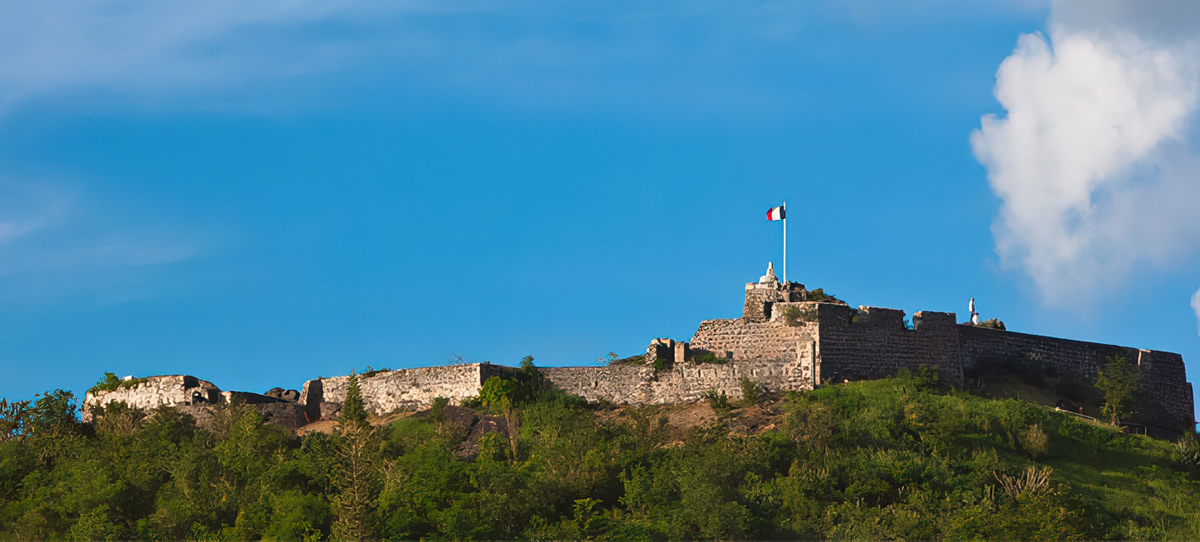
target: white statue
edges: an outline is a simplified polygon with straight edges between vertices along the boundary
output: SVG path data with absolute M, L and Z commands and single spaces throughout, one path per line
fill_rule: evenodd
M 773 262 L 768 262 L 768 268 L 767 273 L 761 277 L 759 283 L 765 284 L 770 283 L 779 282 L 773 270 Z
M 975 301 L 975 297 L 971 297 L 969 304 L 969 310 L 971 323 L 974 325 L 978 325 L 979 323 L 978 313 L 976 312 Z

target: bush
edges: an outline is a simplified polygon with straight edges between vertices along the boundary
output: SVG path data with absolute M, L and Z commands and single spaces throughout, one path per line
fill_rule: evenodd
M 1175 449 L 1172 455 L 1177 467 L 1184 472 L 1188 472 L 1194 476 L 1200 475 L 1200 442 L 1198 442 L 1196 433 L 1189 431 L 1182 436 L 1175 446 Z
M 1029 455 L 1031 459 L 1036 460 L 1038 456 L 1044 454 L 1048 448 L 1049 440 L 1048 436 L 1042 429 L 1040 424 L 1033 424 L 1020 433 L 1020 441 L 1022 449 Z
M 506 401 L 510 404 L 515 403 L 517 389 L 517 385 L 513 382 L 493 375 L 486 380 L 480 390 L 480 399 L 483 406 L 493 410 Z
M 378 369 L 373 368 L 371 365 L 368 365 L 365 371 L 363 371 L 360 375 L 361 378 L 368 378 L 376 375 L 382 373 L 391 371 L 391 369 L 386 367 Z
M 714 390 L 708 390 L 701 396 L 708 401 L 713 410 L 719 413 L 727 413 L 733 408 L 727 396 L 724 392 L 718 392 Z
M 483 407 L 482 399 L 478 396 L 470 396 L 463 399 L 459 401 L 460 406 L 468 408 L 477 409 Z
M 926 365 L 920 365 L 913 377 L 914 386 L 918 389 L 925 391 L 942 391 L 944 388 L 944 384 L 940 378 L 940 374 L 936 368 Z
M 700 364 L 724 364 L 728 362 L 728 358 L 718 356 L 713 352 L 705 350 L 694 350 L 691 359 L 693 363 Z
M 1006 330 L 1005 324 L 1001 321 L 995 318 L 982 321 L 976 326 L 979 327 L 1000 330 Z
M 807 296 L 808 301 L 840 304 L 845 305 L 846 303 L 832 294 L 828 294 L 824 292 L 823 288 L 818 288 L 813 290 L 808 291 Z
M 108 372 L 104 372 L 104 376 L 93 386 L 88 391 L 88 393 L 95 393 L 101 391 L 114 391 L 120 387 L 121 381 L 114 373 Z
M 109 372 L 104 372 L 104 376 L 93 386 L 89 388 L 88 393 L 95 393 L 101 391 L 111 392 L 121 388 L 127 389 L 135 387 L 147 381 L 147 378 L 132 378 L 128 380 L 122 380 L 113 373 Z
M 448 405 L 450 399 L 439 396 L 432 401 L 432 404 L 429 410 L 429 419 L 436 422 L 440 422 L 444 420 L 445 416 L 445 409 Z
M 742 404 L 745 406 L 750 406 L 756 404 L 762 400 L 763 396 L 762 392 L 756 383 L 743 376 L 740 381 L 740 385 L 742 393 Z
M 792 326 L 797 326 L 807 322 L 815 322 L 817 319 L 817 314 L 815 310 L 810 308 L 806 309 L 794 305 L 784 308 L 784 319 L 786 324 Z

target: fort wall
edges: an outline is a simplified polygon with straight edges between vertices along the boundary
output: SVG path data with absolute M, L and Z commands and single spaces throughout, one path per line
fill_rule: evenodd
M 116 402 L 122 402 L 130 407 L 147 410 L 151 410 L 163 406 L 190 405 L 196 402 L 215 403 L 220 400 L 221 390 L 211 383 L 188 375 L 164 375 L 149 377 L 135 385 L 128 387 L 123 386 L 111 391 L 87 392 L 81 408 L 83 421 L 90 421 L 91 410 Z
M 1192 386 L 1187 382 L 1182 357 L 1178 354 L 1027 334 L 960 324 L 957 329 L 962 367 L 967 374 L 998 368 L 1020 371 L 1045 371 L 1051 375 L 1088 384 L 1093 384 L 1099 375 L 1099 369 L 1112 357 L 1121 357 L 1140 368 L 1142 374 L 1139 415 L 1132 419 L 1139 422 L 1173 429 L 1193 423 L 1193 401 Z
M 957 334 L 953 313 L 918 313 L 912 329 L 905 326 L 904 311 L 871 307 L 860 307 L 857 311 L 845 306 L 822 303 L 818 305 L 819 330 L 817 334 L 822 371 L 821 378 L 826 382 L 880 378 L 896 374 L 900 369 L 917 370 L 921 365 L 937 369 L 941 377 L 950 383 L 962 383 L 962 373 L 959 358 Z
M 917 312 L 908 326 L 904 311 L 873 307 L 850 308 L 824 295 L 814 295 L 797 283 L 780 284 L 770 270 L 758 283 L 747 284 L 742 318 L 703 320 L 689 343 L 657 338 L 649 345 L 644 363 L 618 363 L 601 367 L 558 367 L 538 369 L 556 387 L 589 400 L 626 404 L 660 404 L 696 401 L 710 390 L 741 399 L 743 378 L 765 391 L 807 390 L 826 383 L 887 377 L 903 369 L 936 368 L 944 380 L 961 387 L 982 371 L 992 368 L 1045 371 L 1048 375 L 1090 385 L 1095 382 L 1100 367 L 1111 357 L 1120 356 L 1141 368 L 1141 411 L 1135 421 L 1173 431 L 1193 422 L 1193 389 L 1187 381 L 1182 358 L 1177 354 L 1040 336 L 957 324 L 955 313 Z M 262 395 L 239 392 L 222 393 L 214 384 L 189 376 L 171 375 L 151 378 L 132 387 L 87 394 L 84 403 L 85 420 L 90 410 L 119 400 L 135 408 L 152 409 L 163 405 L 187 408 L 236 399 L 256 405 L 286 426 L 333 416 L 345 400 L 349 376 L 318 378 L 306 382 L 295 404 L 296 391 L 276 389 Z M 510 375 L 514 368 L 483 363 L 375 372 L 359 377 L 365 409 L 377 415 L 428 408 L 438 396 L 456 403 L 476 395 L 489 377 Z
M 427 367 L 379 372 L 369 376 L 358 376 L 366 411 L 379 415 L 397 411 L 427 409 L 436 397 L 444 397 L 456 403 L 468 397 L 477 395 L 482 384 L 489 375 L 502 374 L 505 368 L 488 364 L 466 364 L 450 366 Z M 308 407 L 311 418 L 319 417 L 319 403 L 324 402 L 341 403 L 345 400 L 349 376 L 317 378 L 306 382 L 301 393 L 300 402 Z
M 812 349 L 811 343 L 816 337 L 819 329 L 815 311 L 818 303 L 806 302 L 776 301 L 772 302 L 754 301 L 757 307 L 766 302 L 767 318 L 716 319 L 702 321 L 690 342 L 690 347 L 694 350 L 708 351 L 717 356 L 735 360 L 753 360 L 786 363 L 796 360 L 799 352 L 805 348 Z M 747 288 L 747 305 L 751 304 L 751 293 L 756 299 L 766 297 L 759 290 Z M 789 317 L 790 310 L 796 311 L 793 318 Z
M 675 363 L 669 368 L 656 371 L 649 365 L 612 365 L 604 367 L 557 367 L 539 368 L 540 372 L 559 389 L 592 401 L 604 400 L 617 404 L 666 404 L 699 401 L 707 391 L 722 393 L 732 399 L 741 399 L 743 395 L 741 383 L 744 378 L 752 382 L 762 391 L 773 392 L 810 389 L 814 388 L 811 347 L 804 346 L 800 355 L 789 361 L 763 360 L 716 363 Z

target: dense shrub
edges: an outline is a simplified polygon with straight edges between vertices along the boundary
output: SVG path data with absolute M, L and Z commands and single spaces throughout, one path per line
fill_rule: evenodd
M 600 411 L 524 377 L 519 369 L 488 387 L 489 404 L 508 401 L 515 424 L 496 423 L 505 417 L 475 413 L 498 431 L 482 434 L 456 422 L 469 413 L 442 400 L 428 416 L 410 416 L 380 427 L 347 423 L 340 432 L 296 436 L 269 425 L 251 405 L 219 405 L 207 430 L 170 408 L 133 417 L 124 405 L 109 406 L 91 425 L 79 423 L 72 395 L 54 391 L 30 402 L 0 403 L 0 417 L 13 428 L 0 442 L 0 539 L 236 540 L 361 538 L 378 539 L 570 539 L 707 540 L 856 538 L 925 540 L 1200 539 L 1194 508 L 1200 484 L 1179 472 L 1196 468 L 1195 439 L 1173 445 L 1014 400 L 985 400 L 944 388 L 916 372 L 893 379 L 835 385 L 787 395 L 770 427 L 747 431 L 736 411 L 712 425 L 679 426 L 667 419 L 688 411 L 650 405 Z M 722 410 L 732 407 L 720 393 L 706 394 Z M 762 415 L 773 407 L 740 412 Z
M 823 288 L 817 288 L 807 292 L 807 301 L 818 302 L 832 303 L 845 305 L 846 303 L 832 294 L 828 294 L 824 292 Z
M 729 412 L 733 407 L 724 391 L 719 392 L 715 390 L 709 390 L 702 394 L 703 399 L 707 401 L 712 409 L 719 413 Z
M 113 373 L 109 372 L 105 372 L 103 377 L 93 386 L 87 391 L 90 393 L 95 393 L 99 391 L 114 391 L 121 388 L 133 388 L 149 380 L 145 378 L 131 378 L 127 380 L 122 380 Z
M 741 404 L 744 406 L 748 406 L 756 404 L 763 399 L 763 395 L 762 391 L 756 383 L 745 377 L 742 377 L 740 381 L 740 386 L 742 394 Z

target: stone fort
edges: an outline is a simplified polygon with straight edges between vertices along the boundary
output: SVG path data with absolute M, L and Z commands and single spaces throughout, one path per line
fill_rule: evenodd
M 855 309 L 794 282 L 781 283 L 769 267 L 767 274 L 747 285 L 741 318 L 704 320 L 690 341 L 652 340 L 645 355 L 602 366 L 538 368 L 554 386 L 591 401 L 606 401 L 616 404 L 665 404 L 698 401 L 709 390 L 740 399 L 743 379 L 768 392 L 808 390 L 829 383 L 888 377 L 903 369 L 933 368 L 947 382 L 961 388 L 974 376 L 990 370 L 1041 371 L 1061 382 L 1091 386 L 1104 362 L 1118 356 L 1138 366 L 1143 376 L 1140 383 L 1140 412 L 1131 420 L 1173 435 L 1194 425 L 1193 394 L 1180 354 L 1047 337 L 958 323 L 955 313 L 922 311 L 913 314 L 909 325 L 902 310 L 863 306 Z M 267 393 L 223 392 L 207 381 L 179 375 L 148 378 L 138 386 L 88 394 L 83 405 L 85 420 L 95 408 L 118 400 L 143 409 L 166 405 L 198 411 L 205 405 L 234 399 L 258 405 L 283 425 L 292 426 L 334 417 L 346 395 L 348 376 L 320 377 L 307 381 L 299 392 L 276 388 Z M 514 369 L 488 362 L 373 372 L 358 376 L 365 406 L 375 414 L 426 408 L 438 397 L 459 401 L 476 395 L 489 377 L 506 377 Z

